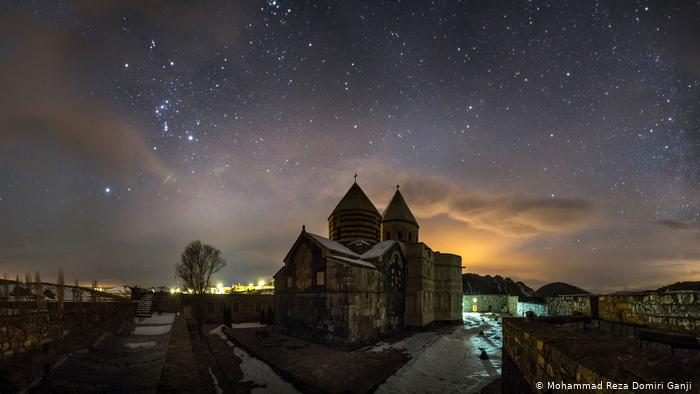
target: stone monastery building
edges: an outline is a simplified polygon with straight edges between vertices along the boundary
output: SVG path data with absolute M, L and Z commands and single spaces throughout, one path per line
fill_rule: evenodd
M 328 238 L 302 230 L 284 259 L 284 265 L 275 275 L 275 289 L 277 326 L 285 333 L 317 341 L 353 347 L 371 342 L 410 326 L 423 326 L 435 321 L 462 321 L 461 257 L 453 254 L 434 252 L 425 244 L 420 241 L 418 224 L 398 188 L 389 204 L 381 215 L 357 183 L 353 183 L 328 218 L 329 232 Z

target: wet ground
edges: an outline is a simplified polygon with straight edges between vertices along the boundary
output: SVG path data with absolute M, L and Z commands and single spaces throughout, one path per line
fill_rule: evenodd
M 433 332 L 417 334 L 410 338 L 391 345 L 379 344 L 374 349 L 388 348 L 404 348 L 413 356 L 409 362 L 377 388 L 376 393 L 421 393 L 425 392 L 456 393 L 468 393 L 477 391 L 500 376 L 501 368 L 501 326 L 498 318 L 474 313 L 464 313 L 464 326 Z M 483 350 L 487 354 L 487 359 L 479 358 Z

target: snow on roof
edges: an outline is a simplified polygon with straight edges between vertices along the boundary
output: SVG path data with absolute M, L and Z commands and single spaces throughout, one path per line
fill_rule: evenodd
M 387 240 L 376 244 L 371 248 L 364 253 L 361 257 L 364 259 L 370 259 L 378 257 L 382 255 L 394 245 L 398 241 L 392 240 Z
M 340 243 L 318 235 L 310 233 L 306 233 L 310 236 L 315 240 L 321 244 L 326 248 L 330 249 L 332 251 L 340 253 L 359 258 L 360 256 L 345 246 Z
M 357 265 L 366 267 L 374 269 L 378 268 L 373 264 L 369 262 L 359 259 L 350 258 L 339 256 L 329 256 L 330 258 Z

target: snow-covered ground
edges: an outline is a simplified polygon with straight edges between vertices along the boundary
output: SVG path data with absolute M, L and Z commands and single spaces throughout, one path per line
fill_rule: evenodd
M 161 325 L 170 324 L 174 323 L 176 317 L 176 313 L 170 313 L 156 314 L 154 313 L 151 317 L 143 318 L 135 317 L 134 322 L 138 325 Z
M 171 325 L 160 325 L 156 326 L 137 326 L 134 330 L 132 335 L 144 335 L 148 336 L 155 335 L 161 335 L 170 332 Z
M 243 374 L 242 381 L 251 381 L 258 385 L 264 386 L 252 389 L 252 393 L 298 393 L 298 391 L 290 384 L 285 381 L 278 375 L 265 363 L 256 358 L 251 356 L 245 351 L 239 347 L 236 347 L 226 336 L 222 331 L 223 326 L 219 326 L 209 332 L 209 334 L 218 336 L 228 344 L 232 349 L 234 353 L 241 361 L 240 367 Z
M 430 392 L 451 393 L 468 393 L 477 391 L 500 375 L 502 338 L 500 320 L 496 317 L 474 313 L 464 313 L 464 326 L 441 332 L 432 332 L 420 333 L 393 344 L 380 343 L 370 351 L 380 351 L 387 348 L 403 349 L 413 357 L 410 361 L 378 387 L 375 393 L 426 393 Z M 478 357 L 483 349 L 487 352 L 488 360 L 482 360 Z M 481 330 L 485 335 L 478 335 Z
M 245 322 L 247 323 L 242 323 L 232 324 L 231 328 L 235 329 L 240 328 L 254 328 L 267 327 L 266 325 L 255 322 Z
M 176 313 L 165 313 L 161 314 L 155 314 L 147 318 L 133 318 L 136 325 L 132 335 L 139 335 L 148 336 L 161 335 L 170 332 L 173 323 L 177 315 Z
M 148 341 L 146 342 L 142 342 L 126 343 L 127 347 L 132 349 L 153 347 L 157 345 L 157 342 L 152 341 Z

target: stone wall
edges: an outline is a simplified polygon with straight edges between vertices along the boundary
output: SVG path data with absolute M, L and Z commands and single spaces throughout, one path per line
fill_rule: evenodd
M 231 314 L 232 323 L 253 322 L 260 322 L 262 313 L 274 314 L 274 295 L 270 294 L 256 294 L 234 293 L 231 294 L 208 294 L 202 295 L 202 306 L 201 306 L 205 321 L 211 323 L 223 323 L 224 312 L 227 308 Z M 178 296 L 181 298 L 182 310 L 186 318 L 194 318 L 195 303 L 194 300 L 195 295 L 184 295 Z M 175 304 L 175 300 L 171 300 L 171 304 Z
M 0 320 L 0 345 L 2 349 L 2 358 L 0 358 L 0 387 L 9 387 L 9 392 L 25 387 L 69 352 L 90 346 L 106 333 L 129 332 L 135 310 L 135 302 L 119 302 L 89 303 L 65 303 L 62 310 L 57 303 L 47 303 L 47 310 L 43 312 L 4 316 Z
M 461 256 L 446 253 L 434 252 L 435 266 L 435 288 L 436 296 L 433 303 L 434 317 L 436 321 L 462 321 L 462 292 L 461 269 Z
M 598 317 L 604 320 L 624 323 L 638 326 L 642 326 L 665 330 L 690 332 L 700 335 L 700 291 L 679 291 L 666 293 L 646 293 L 611 295 L 602 295 L 598 297 Z
M 569 316 L 579 314 L 586 316 L 591 316 L 591 305 L 595 303 L 596 296 L 580 295 L 570 295 L 572 296 L 564 295 L 566 296 L 552 297 L 546 297 L 545 301 L 547 305 L 548 312 L 550 316 Z
M 155 292 L 153 300 L 153 307 L 154 311 L 158 312 L 167 313 L 176 313 L 181 311 L 181 302 L 182 294 L 174 294 L 167 292 Z
M 531 300 L 523 300 L 517 302 L 517 306 L 515 311 L 510 311 L 512 316 L 518 316 L 522 317 L 527 315 L 528 312 L 532 312 L 536 316 L 549 316 L 548 305 L 543 302 L 538 302 Z
M 463 312 L 474 312 L 474 306 L 476 306 L 476 312 L 484 313 L 486 312 L 505 313 L 509 313 L 508 304 L 508 300 L 509 296 L 505 295 L 471 295 L 465 294 L 463 297 Z

